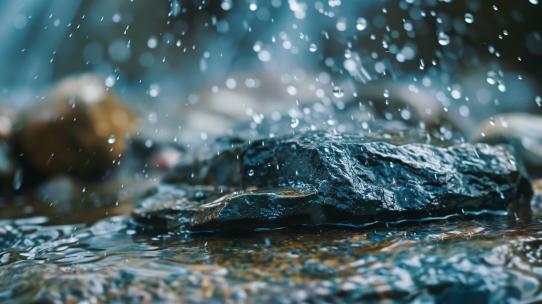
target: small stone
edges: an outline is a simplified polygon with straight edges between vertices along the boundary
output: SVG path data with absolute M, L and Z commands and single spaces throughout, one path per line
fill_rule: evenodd
M 136 118 L 130 109 L 116 96 L 107 89 L 102 79 L 86 74 L 68 78 L 60 82 L 50 93 L 45 102 L 36 105 L 27 111 L 22 117 L 18 137 L 19 146 L 29 167 L 41 174 L 47 176 L 63 173 L 82 178 L 89 178 L 101 175 L 114 166 L 114 161 L 118 160 L 125 150 L 127 143 L 127 138 L 136 126 Z

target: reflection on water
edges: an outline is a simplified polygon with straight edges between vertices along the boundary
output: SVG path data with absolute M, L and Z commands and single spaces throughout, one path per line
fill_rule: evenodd
M 128 217 L 122 216 L 107 218 L 92 225 L 50 225 L 45 217 L 34 217 L 17 220 L 4 220 L 0 225 L 0 301 L 55 300 L 72 303 L 84 299 L 103 301 L 205 301 L 211 299 L 219 301 L 277 301 L 281 302 L 346 300 L 450 300 L 467 299 L 478 302 L 499 301 L 504 299 L 541 300 L 540 286 L 542 271 L 542 215 L 539 211 L 530 225 L 512 226 L 504 216 L 492 216 L 465 221 L 457 220 L 429 222 L 407 226 L 376 227 L 359 230 L 333 228 L 306 230 L 280 230 L 234 237 L 203 234 L 195 235 L 181 234 L 143 235 L 136 233 Z

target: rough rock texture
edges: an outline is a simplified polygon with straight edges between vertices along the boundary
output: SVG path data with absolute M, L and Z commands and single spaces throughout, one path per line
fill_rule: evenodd
M 214 200 L 204 198 L 199 205 L 191 208 L 189 212 L 178 212 L 177 215 L 185 219 L 176 221 L 194 230 L 269 228 L 287 225 L 312 224 L 350 224 L 361 225 L 379 221 L 394 221 L 434 216 L 443 216 L 471 211 L 517 209 L 525 204 L 532 195 L 531 187 L 510 150 L 505 146 L 489 146 L 485 144 L 466 144 L 443 148 L 422 144 L 398 144 L 393 139 L 355 134 L 336 135 L 326 132 L 309 132 L 301 134 L 260 140 L 237 146 L 193 167 L 183 167 L 188 176 L 184 183 L 223 185 L 244 190 L 232 193 Z M 160 216 L 154 207 L 148 213 L 141 207 L 138 211 L 139 218 Z M 164 208 L 179 210 L 186 204 L 178 196 L 175 205 Z M 154 198 L 159 200 L 163 193 L 159 191 Z

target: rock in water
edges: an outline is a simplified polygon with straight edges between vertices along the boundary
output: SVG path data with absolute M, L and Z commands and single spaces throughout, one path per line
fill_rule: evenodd
M 176 222 L 192 230 L 217 230 L 267 228 L 294 225 L 349 224 L 362 225 L 379 221 L 394 221 L 466 213 L 470 211 L 517 209 L 521 207 L 529 208 L 528 202 L 533 193 L 528 180 L 522 172 L 514 156 L 506 146 L 491 146 L 484 144 L 464 144 L 444 148 L 423 144 L 395 144 L 392 140 L 357 134 L 344 134 L 338 135 L 325 132 L 308 132 L 301 134 L 259 140 L 232 149 L 236 157 L 222 158 L 229 166 L 217 166 L 215 161 L 208 161 L 217 170 L 208 170 L 199 164 L 193 178 L 195 183 L 221 180 L 221 176 L 239 176 L 226 186 L 240 190 L 213 200 L 202 200 L 196 208 L 191 203 L 189 212 L 182 212 L 187 199 L 177 198 L 165 208 L 139 208 L 136 217 L 140 219 L 172 214 L 169 210 L 176 210 Z M 159 190 L 153 199 L 158 201 L 161 194 Z
M 92 177 L 102 174 L 114 165 L 114 161 L 120 158 L 126 147 L 126 137 L 133 131 L 136 121 L 135 117 L 128 107 L 105 87 L 103 80 L 90 74 L 65 79 L 58 84 L 49 95 L 46 102 L 38 104 L 23 115 L 18 137 L 19 145 L 25 160 L 32 169 L 33 173 L 39 173 L 46 176 L 62 173 L 84 178 Z

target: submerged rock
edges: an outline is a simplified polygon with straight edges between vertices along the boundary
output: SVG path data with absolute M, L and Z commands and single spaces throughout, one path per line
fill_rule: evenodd
M 512 113 L 510 114 L 500 115 L 482 122 L 478 127 L 472 136 L 471 141 L 476 142 L 483 142 L 493 144 L 505 143 L 514 146 L 518 156 L 522 159 L 530 174 L 542 176 L 542 117 L 540 116 L 523 113 Z
M 229 187 L 240 190 L 227 194 L 217 199 L 204 199 L 185 210 L 186 201 L 194 202 L 185 195 L 178 195 L 171 204 L 157 212 L 156 203 L 149 209 L 143 202 L 137 212 L 137 219 L 161 219 L 163 214 L 173 215 L 163 210 L 175 210 L 174 221 L 180 226 L 194 230 L 215 230 L 269 228 L 294 225 L 349 224 L 362 225 L 380 221 L 394 221 L 435 216 L 443 216 L 473 211 L 510 209 L 518 213 L 522 206 L 528 209 L 528 201 L 532 195 L 531 187 L 511 151 L 506 146 L 491 146 L 484 144 L 465 144 L 444 148 L 419 143 L 405 144 L 402 140 L 366 134 L 333 134 L 326 132 L 309 132 L 301 134 L 265 139 L 235 146 L 210 159 L 190 167 L 184 166 L 185 176 L 175 182 Z M 152 200 L 166 202 L 164 192 L 159 190 Z
M 136 120 L 134 115 L 126 105 L 115 95 L 109 92 L 100 78 L 90 75 L 83 75 L 75 77 L 68 78 L 58 84 L 49 95 L 46 102 L 39 104 L 25 112 L 21 120 L 18 132 L 18 143 L 26 161 L 34 173 L 39 173 L 45 176 L 55 175 L 62 173 L 84 178 L 100 175 L 113 166 L 126 149 L 127 136 L 135 129 Z

